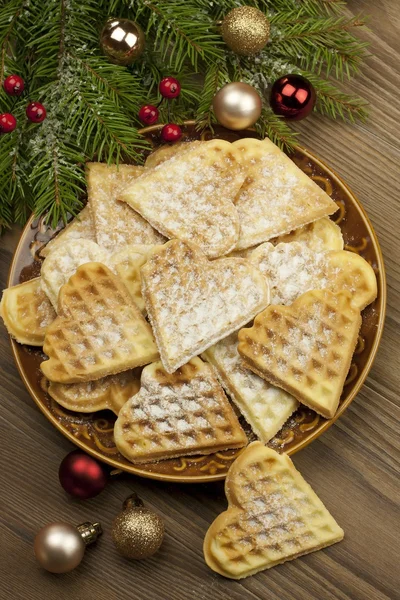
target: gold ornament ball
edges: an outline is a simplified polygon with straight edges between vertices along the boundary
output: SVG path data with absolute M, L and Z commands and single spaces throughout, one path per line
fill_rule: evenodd
M 218 91 L 213 100 L 213 107 L 215 115 L 219 123 L 225 127 L 232 130 L 240 130 L 245 129 L 253 125 L 261 115 L 262 105 L 262 100 L 255 88 L 248 84 L 240 82 L 234 82 L 225 85 Z
M 221 28 L 221 34 L 223 39 L 227 46 L 237 54 L 245 56 L 253 55 L 258 53 L 264 48 L 268 41 L 270 33 L 270 23 L 264 14 L 258 8 L 247 6 L 243 6 L 233 9 L 227 14 L 222 23 Z
M 122 512 L 118 515 L 113 524 L 112 531 L 112 539 L 119 553 L 126 558 L 131 559 L 144 559 L 153 555 L 161 546 L 164 536 L 164 524 L 162 519 L 155 513 L 151 510 L 144 507 L 142 502 L 135 493 L 132 496 L 128 497 L 124 503 Z
M 103 51 L 113 63 L 124 66 L 131 65 L 142 53 L 145 47 L 145 36 L 143 31 L 139 25 L 133 21 L 128 19 L 116 19 L 110 18 L 106 23 L 102 31 L 100 38 L 100 44 Z

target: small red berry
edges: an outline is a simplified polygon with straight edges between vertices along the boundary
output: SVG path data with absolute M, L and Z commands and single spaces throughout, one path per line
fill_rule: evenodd
M 150 105 L 145 105 L 140 108 L 138 115 L 139 119 L 144 123 L 148 125 L 155 124 L 159 117 L 159 112 L 156 106 Z
M 159 86 L 159 90 L 162 96 L 169 99 L 175 98 L 179 96 L 181 90 L 181 86 L 178 80 L 172 77 L 166 77 L 161 80 Z
M 0 133 L 9 133 L 15 130 L 17 123 L 16 118 L 10 113 L 2 113 L 4 114 L 0 114 Z
M 162 139 L 166 142 L 174 142 L 179 140 L 182 136 L 182 131 L 180 127 L 176 124 L 171 123 L 166 125 L 162 128 L 161 135 Z
M 4 81 L 3 86 L 6 93 L 11 96 L 20 96 L 23 92 L 25 87 L 24 80 L 18 75 L 14 74 L 7 77 Z
M 29 120 L 35 123 L 41 123 L 46 117 L 47 113 L 45 107 L 41 103 L 37 102 L 31 102 L 26 109 L 26 115 Z

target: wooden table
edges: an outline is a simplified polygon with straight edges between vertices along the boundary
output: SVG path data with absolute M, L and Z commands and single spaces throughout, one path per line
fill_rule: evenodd
M 116 599 L 155 600 L 383 600 L 400 598 L 400 569 L 398 564 L 399 514 L 399 411 L 398 391 L 400 384 L 399 324 L 400 320 L 400 221 L 399 188 L 400 74 L 399 9 L 397 0 L 354 0 L 348 3 L 352 13 L 363 11 L 371 15 L 371 33 L 361 33 L 371 44 L 372 57 L 367 60 L 362 76 L 352 84 L 352 89 L 371 101 L 370 118 L 366 125 L 349 126 L 313 115 L 301 125 L 301 142 L 322 158 L 340 174 L 362 201 L 377 231 L 385 258 L 388 282 L 388 308 L 385 332 L 375 364 L 361 392 L 344 415 L 327 433 L 293 458 L 295 464 L 325 502 L 345 531 L 345 541 L 328 549 L 302 558 L 240 582 L 226 580 L 209 571 L 203 560 L 202 543 L 206 528 L 225 505 L 222 483 L 203 485 L 166 484 L 125 475 L 117 476 L 99 497 L 84 503 L 68 498 L 58 483 L 58 468 L 61 460 L 73 447 L 40 413 L 24 388 L 13 362 L 8 337 L 2 326 L 0 330 L 1 370 L 0 374 L 1 498 L 0 600 L 112 600 Z M 41 570 L 34 561 L 31 544 L 36 531 L 46 523 L 62 519 L 76 524 L 86 520 L 100 520 L 106 532 L 96 546 L 89 549 L 81 566 L 69 575 L 55 576 Z M 146 561 L 129 563 L 116 554 L 111 542 L 110 527 L 124 499 L 133 489 L 166 520 L 166 539 L 158 554 Z M 6 286 L 8 266 L 20 232 L 16 227 L 0 239 L 2 288 Z

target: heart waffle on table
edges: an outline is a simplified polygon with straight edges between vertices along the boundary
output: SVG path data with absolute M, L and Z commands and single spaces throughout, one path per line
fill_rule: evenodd
M 56 402 L 68 410 L 77 412 L 88 413 L 108 409 L 118 415 L 119 411 L 129 398 L 138 392 L 140 387 L 140 378 L 134 370 L 129 370 L 124 372 L 109 376 L 93 381 L 71 384 L 67 384 L 51 382 L 47 382 L 46 391 Z
M 110 255 L 108 251 L 91 240 L 72 240 L 68 241 L 54 249 L 45 259 L 41 268 L 41 282 L 42 288 L 57 311 L 57 306 L 59 291 L 62 285 L 66 283 L 71 276 L 76 272 L 77 268 L 83 264 L 91 262 L 99 262 L 108 265 L 110 261 Z
M 240 227 L 240 236 L 236 248 L 241 249 L 253 246 L 291 231 L 337 211 L 337 206 L 325 192 L 290 160 L 277 146 L 267 139 L 262 141 L 246 138 L 237 141 L 232 144 L 240 153 L 242 166 L 246 172 L 246 178 L 235 200 L 235 205 L 239 213 Z
M 218 341 L 249 322 L 255 315 L 268 305 L 269 293 L 267 284 L 262 274 L 248 262 L 239 258 L 225 258 L 209 261 L 197 247 L 178 240 L 172 240 L 153 253 L 141 269 L 142 281 L 142 293 L 164 367 L 170 373 Z
M 328 217 L 324 217 L 286 234 L 277 237 L 270 240 L 274 245 L 284 242 L 300 242 L 305 243 L 308 247 L 316 252 L 335 250 L 343 250 L 344 246 L 344 241 L 340 227 Z
M 203 356 L 213 367 L 219 380 L 227 393 L 236 405 L 259 439 L 266 443 L 274 437 L 298 406 L 297 400 L 285 391 L 272 385 L 245 367 L 237 350 L 238 342 L 237 333 L 233 333 L 204 352 Z
M 46 330 L 56 317 L 56 314 L 52 305 L 43 291 L 41 285 L 41 278 L 39 277 L 15 286 L 10 287 L 3 291 L 2 299 L 0 305 L 0 314 L 10 335 L 20 343 L 35 346 L 42 346 L 44 341 Z
M 111 264 L 124 283 L 138 307 L 145 313 L 145 306 L 141 291 L 141 267 L 144 265 L 152 251 L 161 248 L 161 246 L 153 245 L 130 245 L 121 250 L 113 254 L 110 260 Z
M 88 191 L 88 198 L 96 233 L 96 237 L 98 244 L 112 252 L 122 249 L 128 244 L 152 244 L 163 243 L 164 239 L 148 222 L 126 204 L 117 201 L 117 197 L 125 187 L 144 172 L 144 168 L 140 166 L 122 165 L 110 165 L 99 163 L 86 163 L 86 175 Z
M 274 247 L 270 242 L 261 245 L 251 253 L 249 259 L 266 277 L 270 286 L 271 304 L 290 304 L 298 297 L 309 290 L 320 289 L 328 289 L 335 292 L 346 291 L 351 293 L 353 305 L 362 310 L 377 297 L 377 285 L 375 273 L 369 263 L 362 257 L 354 253 L 342 250 L 317 253 L 301 242 L 281 243 Z
M 115 443 L 119 451 L 132 463 L 150 462 L 168 458 L 197 454 L 208 454 L 231 448 L 238 448 L 247 444 L 247 439 L 228 400 L 210 367 L 199 358 L 194 358 L 172 374 L 168 374 L 159 362 L 146 366 L 142 373 L 140 391 L 127 402 L 120 411 L 114 430 Z
M 326 418 L 332 418 L 335 414 L 357 342 L 361 321 L 360 311 L 351 303 L 351 295 L 347 292 L 333 293 L 327 290 L 314 290 L 303 294 L 290 306 L 271 305 L 256 317 L 252 327 L 240 330 L 238 350 L 248 368 L 271 383 L 280 387 L 291 394 L 301 402 Z
M 43 349 L 49 358 L 41 364 L 42 372 L 48 380 L 60 383 L 76 383 L 95 380 L 158 360 L 158 354 L 150 326 L 145 320 L 123 283 L 105 265 L 98 263 L 83 264 L 60 290 L 58 305 L 58 316 L 47 329 Z
M 225 483 L 225 491 L 228 502 L 228 509 L 217 517 L 206 533 L 203 549 L 206 563 L 211 569 L 228 578 L 241 579 L 295 558 L 324 548 L 342 540 L 344 533 L 310 486 L 296 469 L 290 458 L 285 454 L 280 454 L 258 442 L 253 442 L 242 452 L 229 469 Z
M 96 237 L 89 204 L 87 204 L 77 216 L 63 229 L 40 250 L 40 256 L 45 258 L 52 251 L 61 246 L 65 243 L 70 241 L 87 240 L 96 241 Z
M 222 140 L 212 140 L 200 144 L 176 155 L 152 169 L 145 170 L 144 174 L 124 190 L 119 198 L 141 214 L 156 229 L 168 238 L 178 238 L 184 241 L 197 244 L 209 258 L 215 258 L 229 253 L 235 246 L 239 236 L 239 217 L 233 201 L 244 179 L 239 160 L 240 156 L 234 145 Z

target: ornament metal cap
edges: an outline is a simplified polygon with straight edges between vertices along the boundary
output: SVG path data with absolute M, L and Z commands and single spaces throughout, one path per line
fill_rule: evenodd
M 134 492 L 129 496 L 127 497 L 123 503 L 123 510 L 131 509 L 133 508 L 140 507 L 144 507 L 144 503 L 143 502 L 139 497 L 136 492 Z
M 88 522 L 84 522 L 76 527 L 82 538 L 82 539 L 86 546 L 91 544 L 96 541 L 103 532 L 101 525 L 99 522 L 92 523 Z

